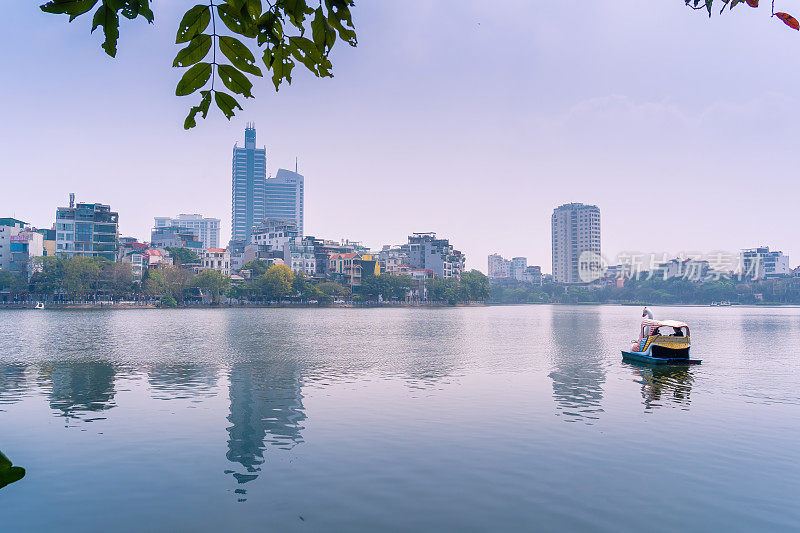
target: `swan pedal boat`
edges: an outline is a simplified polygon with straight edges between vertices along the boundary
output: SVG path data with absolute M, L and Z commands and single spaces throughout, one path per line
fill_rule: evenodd
M 639 341 L 633 341 L 633 345 L 629 351 L 622 350 L 623 359 L 652 364 L 700 364 L 702 360 L 689 358 L 690 338 L 688 325 L 682 322 L 669 320 L 665 321 L 660 321 L 649 319 L 644 319 L 641 325 Z

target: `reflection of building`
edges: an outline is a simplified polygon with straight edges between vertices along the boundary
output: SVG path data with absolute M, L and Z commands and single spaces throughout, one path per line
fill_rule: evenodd
M 554 309 L 552 317 L 553 353 L 554 367 L 549 376 L 552 380 L 553 394 L 558 416 L 563 416 L 565 421 L 581 421 L 588 423 L 599 418 L 602 411 L 603 385 L 605 381 L 605 373 L 602 363 L 603 346 L 600 337 L 598 309 L 587 309 L 579 312 L 568 309 Z
M 2 404 L 8 404 L 15 403 L 20 400 L 27 387 L 26 366 L 18 364 L 0 364 L 0 411 L 2 411 Z
M 585 253 L 595 254 L 598 261 L 601 253 L 600 232 L 600 212 L 597 206 L 578 203 L 572 203 L 559 206 L 554 211 L 551 218 L 552 232 L 552 272 L 555 281 L 561 283 L 580 283 L 592 280 L 580 277 L 580 265 L 581 255 Z M 600 274 L 602 266 L 599 262 L 593 261 L 588 267 Z
M 216 368 L 209 365 L 201 365 L 193 363 L 174 363 L 157 365 L 148 370 L 148 382 L 150 386 L 152 396 L 159 399 L 183 399 L 212 394 L 218 378 Z
M 155 228 L 177 226 L 191 230 L 198 238 L 201 242 L 204 248 L 219 248 L 219 242 L 220 220 L 215 218 L 208 218 L 204 217 L 200 214 L 179 214 L 177 218 L 165 217 L 154 217 Z
M 115 370 L 112 364 L 105 362 L 59 362 L 42 368 L 39 379 L 50 385 L 49 401 L 51 408 L 61 411 L 62 415 L 69 418 L 83 418 L 90 413 L 98 413 L 114 407 L 115 392 L 114 388 Z
M 232 474 L 240 485 L 257 479 L 263 462 L 267 443 L 284 450 L 289 449 L 302 442 L 302 423 L 306 418 L 302 401 L 301 377 L 298 369 L 291 362 L 258 360 L 246 363 L 235 363 L 230 372 L 230 413 L 227 419 L 230 423 L 227 458 L 230 462 L 239 464 L 243 468 Z M 237 494 L 245 494 L 245 489 L 238 489 Z

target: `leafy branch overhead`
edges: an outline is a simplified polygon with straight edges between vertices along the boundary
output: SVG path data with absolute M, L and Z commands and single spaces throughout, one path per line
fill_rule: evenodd
M 794 30 L 800 30 L 800 22 L 793 16 L 787 13 L 775 11 L 775 0 L 771 0 L 771 16 L 775 17 Z M 752 8 L 759 8 L 759 0 L 716 0 L 716 6 L 721 5 L 720 15 L 727 7 L 729 11 L 739 4 L 746 4 Z M 685 4 L 693 9 L 707 11 L 709 16 L 711 16 L 715 5 L 715 0 L 684 0 Z
M 269 72 L 276 91 L 285 82 L 291 84 L 293 68 L 299 63 L 318 77 L 333 77 L 332 64 L 329 55 L 338 37 L 352 47 L 358 44 L 350 10 L 355 0 L 318 0 L 311 5 L 308 0 L 210 0 L 192 7 L 185 13 L 177 28 L 176 43 L 184 45 L 177 53 L 173 63 L 174 67 L 186 69 L 176 88 L 176 96 L 186 96 L 199 92 L 200 102 L 191 108 L 184 124 L 186 130 L 195 126 L 197 114 L 205 119 L 213 102 L 229 120 L 241 106 L 232 94 L 252 99 L 253 77 L 264 77 L 264 71 Z M 70 22 L 79 16 L 94 10 L 92 32 L 102 26 L 104 35 L 103 50 L 111 57 L 116 56 L 119 33 L 119 15 L 132 20 L 141 16 L 149 23 L 153 23 L 154 16 L 150 6 L 153 0 L 51 0 L 40 6 L 43 12 L 68 15 Z M 253 54 L 256 49 L 260 58 Z

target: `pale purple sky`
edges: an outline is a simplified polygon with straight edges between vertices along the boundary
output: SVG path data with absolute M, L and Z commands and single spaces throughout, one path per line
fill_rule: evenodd
M 74 191 L 79 201 L 108 203 L 120 213 L 121 234 L 148 240 L 154 217 L 196 212 L 222 219 L 224 243 L 230 236 L 230 150 L 249 120 L 256 122 L 259 144 L 268 147 L 268 172 L 293 167 L 296 155 L 306 179 L 306 234 L 360 240 L 371 246 L 402 243 L 411 232 L 436 231 L 467 254 L 469 267 L 485 271 L 487 253 L 526 257 L 550 272 L 550 216 L 555 206 L 572 201 L 597 204 L 601 209 L 603 254 L 612 258 L 621 251 L 664 252 L 731 250 L 766 244 L 790 254 L 792 265 L 800 263 L 798 153 L 800 126 L 800 34 L 769 18 L 767 9 L 742 6 L 712 20 L 683 6 L 682 0 L 443 1 L 411 3 L 397 1 L 359 2 L 354 10 L 360 44 L 354 50 L 338 41 L 332 57 L 336 78 L 319 80 L 295 67 L 294 83 L 276 93 L 268 80 L 257 80 L 256 96 L 230 123 L 215 110 L 190 133 L 181 129 L 185 113 L 198 97 L 175 98 L 174 86 L 182 71 L 171 68 L 177 20 L 193 2 L 158 0 L 155 26 L 123 20 L 117 60 L 106 57 L 99 47 L 100 35 L 89 35 L 90 19 L 85 16 L 68 25 L 66 18 L 40 13 L 36 2 L 15 2 L 4 9 L 6 26 L 0 36 L 2 60 L 3 141 L 0 145 L 0 216 L 15 216 L 43 228 L 53 224 L 55 209 Z M 786 12 L 798 6 L 788 0 L 777 0 Z

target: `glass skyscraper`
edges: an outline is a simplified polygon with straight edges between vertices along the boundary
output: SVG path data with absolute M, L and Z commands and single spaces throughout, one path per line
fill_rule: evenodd
M 279 169 L 275 177 L 266 180 L 266 216 L 270 218 L 295 220 L 301 237 L 303 233 L 304 205 L 304 177 L 298 173 L 283 169 Z
M 253 226 L 263 222 L 267 215 L 266 208 L 266 148 L 256 149 L 256 132 L 254 124 L 248 124 L 245 130 L 245 146 L 240 148 L 236 143 L 233 148 L 232 169 L 232 240 L 248 242 Z

